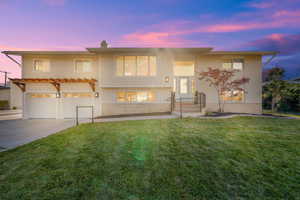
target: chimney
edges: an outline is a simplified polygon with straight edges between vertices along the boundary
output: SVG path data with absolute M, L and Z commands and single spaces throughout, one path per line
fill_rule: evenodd
M 107 44 L 106 40 L 103 40 L 101 43 L 101 48 L 107 48 L 108 46 L 108 42 Z

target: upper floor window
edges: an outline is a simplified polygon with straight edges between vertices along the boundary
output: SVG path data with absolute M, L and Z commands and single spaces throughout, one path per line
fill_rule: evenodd
M 175 61 L 174 64 L 174 76 L 194 76 L 195 68 L 194 70 L 195 66 L 195 63 L 192 61 Z
M 49 72 L 50 70 L 50 64 L 49 60 L 35 59 L 33 65 L 34 71 L 39 72 Z
M 156 74 L 156 70 L 157 66 L 156 61 L 156 57 L 154 56 L 118 56 L 117 58 L 117 62 L 116 75 L 119 76 L 155 76 Z
M 75 72 L 81 73 L 84 72 L 82 73 L 87 72 L 91 72 L 92 70 L 92 66 L 91 61 L 87 60 L 76 60 L 75 63 Z
M 244 66 L 244 60 L 242 59 L 228 59 L 224 60 L 223 64 L 223 68 L 227 70 L 238 70 L 242 71 Z

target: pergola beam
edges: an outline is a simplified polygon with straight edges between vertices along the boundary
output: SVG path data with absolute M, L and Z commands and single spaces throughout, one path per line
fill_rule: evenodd
M 26 83 L 49 83 L 54 86 L 58 93 L 59 91 L 60 93 L 61 83 L 88 83 L 94 93 L 97 80 L 95 79 L 79 79 L 81 78 L 73 79 L 74 78 L 68 79 L 61 79 L 53 78 L 49 79 L 39 78 L 34 79 L 32 78 L 26 78 L 22 79 L 10 79 L 10 81 L 17 85 L 24 93 L 26 89 Z

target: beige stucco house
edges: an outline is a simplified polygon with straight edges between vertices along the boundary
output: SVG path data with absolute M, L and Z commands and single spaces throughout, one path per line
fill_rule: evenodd
M 105 116 L 144 113 L 159 113 L 170 112 L 170 100 L 171 92 L 175 91 L 176 97 L 193 97 L 196 91 L 204 93 L 206 97 L 206 110 L 211 111 L 217 110 L 217 92 L 206 83 L 195 78 L 196 72 L 207 70 L 210 67 L 233 69 L 240 69 L 239 76 L 250 77 L 250 82 L 244 85 L 246 93 L 240 93 L 225 97 L 227 101 L 224 110 L 228 112 L 251 113 L 262 113 L 261 86 L 262 56 L 275 54 L 275 52 L 239 51 L 214 51 L 210 48 L 109 48 L 104 45 L 98 48 L 88 48 L 84 51 L 7 51 L 1 52 L 7 55 L 18 55 L 22 57 L 22 79 L 12 79 L 16 86 L 11 89 L 22 90 L 23 118 L 74 118 L 76 114 L 76 106 L 94 106 L 94 116 Z M 91 108 L 79 108 L 79 117 L 91 117 Z

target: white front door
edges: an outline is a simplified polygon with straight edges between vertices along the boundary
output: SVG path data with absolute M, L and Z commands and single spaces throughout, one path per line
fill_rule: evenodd
M 195 82 L 194 77 L 188 76 L 181 76 L 179 77 L 174 77 L 173 89 L 176 94 L 176 96 L 187 97 L 193 97 L 195 90 Z

